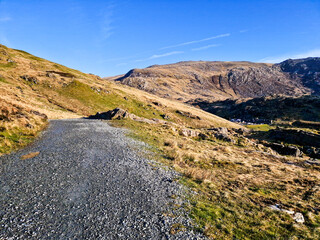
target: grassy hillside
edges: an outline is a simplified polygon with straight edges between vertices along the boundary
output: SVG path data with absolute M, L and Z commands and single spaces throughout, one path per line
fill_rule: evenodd
M 50 119 L 65 118 L 72 118 L 86 116 L 96 113 L 98 111 L 106 111 L 118 107 L 123 108 L 141 117 L 163 119 L 163 115 L 168 115 L 171 121 L 179 123 L 183 125 L 193 125 L 192 121 L 190 121 L 175 113 L 178 109 L 192 112 L 193 114 L 202 116 L 201 120 L 193 121 L 196 126 L 221 126 L 240 127 L 225 120 L 207 113 L 195 108 L 187 106 L 183 104 L 165 100 L 138 90 L 134 90 L 124 86 L 120 86 L 108 81 L 106 81 L 95 75 L 83 73 L 32 55 L 24 51 L 11 49 L 0 44 L 0 99 L 1 107 L 0 111 L 5 111 L 9 104 L 23 110 L 26 116 L 34 116 L 35 111 L 45 115 Z M 11 118 L 1 119 L 1 125 L 5 125 L 6 131 L 11 131 L 11 126 L 24 135 L 23 123 L 20 121 L 19 114 L 11 114 Z M 7 152 L 8 147 L 3 143 L 8 141 L 8 135 L 4 134 L 0 141 L 1 152 Z M 33 130 L 35 135 L 44 123 L 35 121 Z M 154 105 L 150 107 L 151 102 L 164 102 L 160 105 Z M 15 145 L 15 143 L 11 141 L 11 144 Z
M 189 196 L 190 205 L 173 207 L 186 207 L 197 224 L 196 227 L 207 235 L 215 239 L 317 239 L 320 233 L 319 198 L 320 175 L 318 167 L 305 164 L 306 157 L 300 158 L 279 155 L 255 141 L 246 137 L 244 128 L 200 109 L 178 102 L 170 100 L 133 88 L 102 79 L 97 76 L 86 74 L 34 56 L 22 51 L 10 49 L 0 45 L 0 153 L 6 153 L 31 141 L 47 124 L 46 116 L 50 119 L 80 117 L 94 114 L 98 111 L 105 111 L 120 107 L 140 117 L 163 120 L 156 124 L 135 121 L 130 119 L 113 120 L 111 124 L 132 129 L 130 136 L 143 140 L 152 146 L 152 157 L 180 172 L 184 176 L 179 180 L 197 193 Z M 302 213 L 305 219 L 305 223 L 297 223 L 290 214 L 282 211 L 275 211 L 269 207 L 277 203 L 286 209 Z

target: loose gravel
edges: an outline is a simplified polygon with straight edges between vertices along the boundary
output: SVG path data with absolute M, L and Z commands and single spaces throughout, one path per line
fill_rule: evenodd
M 50 126 L 35 143 L 20 151 L 0 158 L 0 239 L 206 239 L 199 233 L 194 232 L 191 228 L 192 224 L 181 207 L 175 207 L 184 203 L 183 197 L 179 197 L 185 193 L 185 189 L 175 181 L 178 174 L 163 167 L 154 167 L 154 162 L 143 157 L 136 149 L 143 149 L 144 144 L 125 136 L 125 130 L 112 127 L 108 123 L 97 120 L 73 119 L 71 120 L 52 120 Z M 41 152 L 34 157 L 21 160 L 22 156 L 34 152 Z M 173 231 L 176 226 L 179 230 Z

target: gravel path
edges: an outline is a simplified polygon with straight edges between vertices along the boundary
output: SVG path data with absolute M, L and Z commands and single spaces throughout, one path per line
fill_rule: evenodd
M 125 136 L 125 130 L 112 127 L 105 122 L 97 120 L 73 119 L 71 120 L 54 120 L 40 139 L 30 146 L 18 152 L 0 158 L 0 239 L 203 239 L 202 236 L 190 230 L 190 220 L 184 216 L 183 210 L 171 207 L 184 202 L 178 197 L 172 197 L 183 194 L 183 187 L 175 182 L 176 173 L 152 166 L 152 161 L 140 157 L 134 149 L 143 147 L 143 143 L 137 142 Z M 175 234 L 169 233 L 173 226 L 177 226 L 182 223 L 187 228 Z M 32 152 L 41 152 L 37 157 L 21 160 L 21 156 Z

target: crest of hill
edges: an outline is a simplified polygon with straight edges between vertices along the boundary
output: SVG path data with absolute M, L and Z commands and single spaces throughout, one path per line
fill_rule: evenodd
M 185 102 L 197 99 L 215 101 L 229 99 L 263 97 L 273 95 L 300 96 L 320 93 L 320 78 L 319 61 L 317 57 L 297 60 L 288 60 L 278 64 L 257 63 L 247 62 L 193 61 L 181 62 L 173 64 L 163 65 L 154 65 L 144 69 L 133 69 L 123 76 L 115 79 L 117 81 L 122 83 L 166 98 L 175 99 Z
M 136 89 L 106 81 L 95 75 L 91 74 L 87 74 L 41 58 L 32 55 L 24 51 L 7 48 L 6 46 L 0 44 L 0 100 L 19 107 L 22 109 L 28 109 L 29 112 L 34 111 L 47 115 L 49 119 L 64 118 L 71 118 L 91 115 L 99 111 L 107 111 L 119 107 L 124 109 L 138 116 L 148 118 L 158 118 L 162 119 L 161 115 L 167 115 L 171 117 L 171 120 L 185 125 L 192 124 L 187 122 L 174 112 L 177 110 L 184 110 L 203 117 L 196 123 L 200 126 L 211 125 L 221 125 L 233 127 L 239 126 L 196 108 L 185 105 L 178 102 L 169 101 Z M 153 101 L 160 103 L 151 108 L 147 106 Z M 171 106 L 169 107 L 160 107 L 162 106 Z

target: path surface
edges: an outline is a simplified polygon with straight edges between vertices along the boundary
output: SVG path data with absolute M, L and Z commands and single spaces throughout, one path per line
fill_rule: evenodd
M 201 236 L 194 233 L 190 230 L 182 231 L 175 234 L 170 234 L 170 229 L 174 223 L 181 223 L 186 226 L 190 226 L 190 220 L 182 216 L 180 210 L 173 210 L 169 207 L 181 200 L 171 197 L 183 193 L 183 188 L 174 181 L 175 173 L 152 167 L 151 161 L 144 159 L 137 154 L 133 148 L 141 144 L 125 136 L 124 130 L 111 127 L 107 123 L 96 120 L 76 119 L 72 120 L 52 120 L 49 129 L 44 132 L 43 136 L 32 145 L 18 152 L 0 158 L 0 239 L 201 239 Z M 39 151 L 39 155 L 31 159 L 21 160 L 22 155 Z M 171 215 L 177 215 L 172 219 Z

